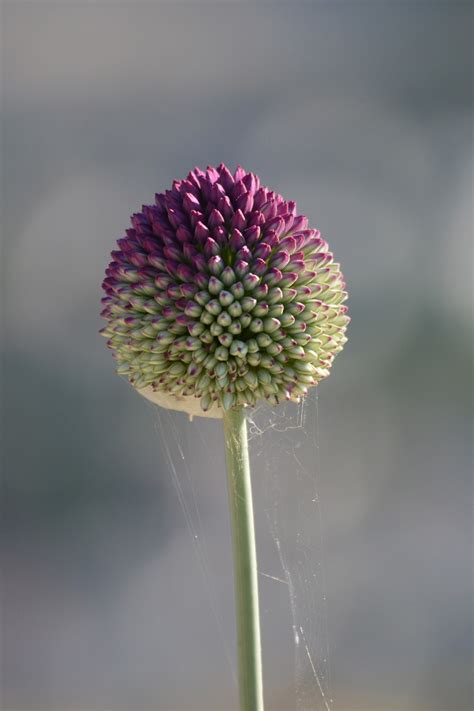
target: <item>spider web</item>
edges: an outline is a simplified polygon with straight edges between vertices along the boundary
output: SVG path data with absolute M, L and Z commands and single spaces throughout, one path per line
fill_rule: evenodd
M 300 406 L 290 402 L 274 407 L 264 404 L 248 411 L 248 430 L 257 536 L 263 650 L 264 686 L 267 707 L 284 711 L 291 708 L 301 711 L 331 711 L 332 705 L 328 649 L 327 618 L 321 514 L 316 475 L 319 468 L 319 448 L 317 392 L 315 388 Z M 215 549 L 215 531 L 211 536 L 202 509 L 206 498 L 198 467 L 205 467 L 207 478 L 211 469 L 218 471 L 216 484 L 224 489 L 218 506 L 226 504 L 222 426 L 219 421 L 198 418 L 191 422 L 182 414 L 153 407 L 159 439 L 188 530 L 220 646 L 233 682 L 236 703 L 236 664 L 232 636 L 225 622 L 222 602 L 217 594 L 216 572 L 210 547 Z M 276 689 L 277 680 L 282 681 L 281 667 L 277 676 L 272 672 L 272 659 L 264 643 L 272 634 L 291 651 L 286 685 Z

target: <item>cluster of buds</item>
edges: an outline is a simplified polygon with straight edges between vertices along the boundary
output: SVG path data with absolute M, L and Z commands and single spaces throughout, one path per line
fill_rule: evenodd
M 161 404 L 197 414 L 222 415 L 222 411 L 237 406 L 253 406 L 263 397 L 275 405 L 286 398 L 297 402 L 328 373 L 335 357 L 346 341 L 345 332 L 348 321 L 345 284 L 339 267 L 317 229 L 308 229 L 307 218 L 296 213 L 296 205 L 260 184 L 258 177 L 239 168 L 232 174 L 224 164 L 204 170 L 194 169 L 184 180 L 174 181 L 170 190 L 156 195 L 154 204 L 131 216 L 132 227 L 119 242 L 104 279 L 103 317 L 109 322 L 102 331 L 117 363 L 117 372 L 147 397 Z

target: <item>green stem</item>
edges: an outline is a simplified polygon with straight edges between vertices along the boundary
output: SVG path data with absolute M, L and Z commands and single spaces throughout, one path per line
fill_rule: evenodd
M 234 558 L 234 576 L 236 607 L 240 707 L 241 711 L 264 711 L 263 698 L 261 652 L 256 551 L 251 482 L 248 451 L 246 417 L 243 407 L 224 412 L 224 430 L 228 484 L 229 502 L 231 518 Z

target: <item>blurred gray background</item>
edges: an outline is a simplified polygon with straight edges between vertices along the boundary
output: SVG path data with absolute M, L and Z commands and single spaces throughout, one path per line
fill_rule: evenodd
M 112 359 L 97 331 L 101 280 L 116 239 L 121 236 L 131 214 L 195 165 L 240 163 L 297 204 L 329 241 L 347 276 L 352 320 L 346 350 L 337 358 L 332 377 L 319 388 L 320 420 L 318 486 L 323 515 L 329 638 L 335 711 L 469 711 L 472 707 L 471 389 L 472 385 L 472 2 L 405 1 L 259 2 L 12 2 L 2 4 L 3 246 L 3 410 L 4 416 L 3 573 L 1 691 L 3 709 L 29 711 L 80 709 L 87 711 L 230 711 L 235 708 L 235 691 L 157 429 L 156 412 L 115 376 Z M 194 471 L 196 492 L 214 571 L 210 579 L 224 618 L 224 636 L 233 647 L 233 604 L 225 487 L 219 425 L 202 424 L 199 431 L 210 447 L 195 456 L 194 431 L 182 420 L 183 450 Z M 283 638 L 270 633 L 289 613 L 285 595 L 273 599 L 264 643 L 268 711 L 291 711 L 293 673 Z M 265 569 L 267 548 L 261 544 L 260 563 Z

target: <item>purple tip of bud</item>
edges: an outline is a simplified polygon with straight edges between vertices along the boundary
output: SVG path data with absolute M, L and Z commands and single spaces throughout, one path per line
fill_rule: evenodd
M 195 302 L 191 300 L 186 303 L 186 305 L 184 311 L 185 315 L 191 317 L 198 318 L 202 311 L 202 307 L 201 307 Z
M 224 224 L 224 219 L 222 215 L 218 210 L 214 208 L 211 212 L 208 221 L 208 225 L 211 230 Z
M 219 225 L 211 230 L 211 234 L 212 236 L 218 244 L 222 245 L 226 243 L 228 237 L 228 233 L 226 229 L 221 225 Z
M 170 319 L 175 317 L 176 315 L 174 307 L 170 306 L 164 306 L 162 309 L 162 314 L 165 319 Z
M 260 277 L 253 273 L 249 273 L 244 276 L 243 280 L 243 284 L 245 288 L 245 289 L 250 290 L 254 289 L 260 282 Z
M 208 275 L 204 272 L 199 272 L 194 275 L 194 279 L 196 284 L 200 290 L 208 289 L 207 288 L 208 282 L 209 280 Z
M 213 238 L 209 237 L 206 241 L 204 245 L 204 251 L 207 256 L 210 257 L 218 254 L 220 250 L 218 244 Z
M 194 238 L 191 231 L 184 225 L 180 225 L 176 231 L 176 235 L 179 241 L 183 243 L 187 243 Z
M 201 221 L 205 218 L 202 212 L 197 210 L 192 210 L 189 214 L 189 216 L 192 228 L 195 229 L 198 222 L 203 222 Z
M 183 281 L 188 282 L 192 280 L 194 276 L 193 271 L 186 265 L 182 263 L 178 265 L 176 272 L 178 277 Z
M 308 221 L 307 217 L 303 215 L 298 215 L 300 216 L 295 217 L 293 221 L 292 230 L 296 232 L 297 231 L 306 229 L 308 225 Z
M 186 211 L 189 212 L 192 210 L 200 210 L 201 206 L 198 198 L 193 194 L 188 192 L 184 195 L 183 200 L 183 206 Z
M 209 279 L 208 283 L 209 285 L 209 289 L 211 293 L 217 293 L 221 288 L 222 290 L 222 283 L 216 276 L 212 275 Z
M 247 195 L 248 192 L 242 180 L 236 182 L 230 194 L 234 204 L 238 204 L 237 203 L 241 197 Z
M 252 268 L 254 273 L 258 275 L 263 275 L 267 270 L 267 265 L 266 261 L 260 258 L 258 258 L 253 261 Z
M 206 174 L 211 183 L 213 183 L 219 179 L 219 174 L 218 170 L 214 167 L 209 165 L 206 170 Z
M 253 252 L 254 256 L 258 258 L 265 259 L 269 256 L 272 250 L 272 248 L 269 244 L 265 242 L 260 242 Z
M 173 246 L 168 246 L 168 245 L 163 248 L 163 253 L 166 258 L 172 260 L 176 261 L 180 261 L 182 257 L 182 252 L 177 247 Z
M 222 162 L 218 167 L 220 177 L 220 181 L 226 191 L 229 191 L 232 187 L 234 183 L 234 178 L 226 166 Z
M 184 257 L 189 260 L 190 259 L 191 259 L 198 254 L 198 252 L 195 246 L 189 242 L 185 242 L 182 246 L 183 252 Z
M 294 253 L 297 249 L 297 242 L 294 236 L 288 236 L 279 241 L 279 247 L 284 250 L 290 254 Z
M 273 266 L 280 269 L 286 266 L 290 261 L 290 255 L 285 251 L 279 251 L 273 258 L 271 262 Z
M 254 196 L 254 209 L 260 209 L 262 205 L 266 202 L 267 198 L 267 191 L 264 187 L 260 187 L 256 192 Z
M 250 249 L 245 245 L 244 244 L 238 252 L 237 251 L 236 258 L 239 259 L 249 261 L 252 257 L 252 253 Z
M 282 273 L 279 269 L 275 267 L 271 267 L 267 272 L 263 278 L 265 283 L 269 284 L 271 286 L 278 284 L 282 281 Z
M 276 217 L 268 221 L 265 226 L 265 229 L 274 231 L 277 236 L 280 236 L 283 231 L 285 227 L 285 222 L 280 216 L 276 216 Z
M 291 286 L 296 282 L 297 282 L 300 276 L 298 273 L 294 272 L 285 272 L 280 281 L 280 286 L 284 288 L 287 287 Z
M 241 179 L 246 188 L 249 193 L 253 195 L 258 190 L 260 183 L 258 177 L 252 173 L 248 173 Z
M 204 243 L 209 236 L 209 231 L 207 226 L 203 222 L 199 221 L 195 227 L 195 237 L 198 242 Z
M 249 219 L 248 220 L 248 225 L 249 227 L 256 226 L 262 226 L 265 224 L 266 220 L 265 216 L 259 211 L 258 210 L 254 210 L 250 215 Z
M 178 324 L 183 326 L 187 326 L 189 322 L 189 319 L 187 315 L 183 314 L 179 314 L 176 318 L 175 320 Z
M 323 252 L 313 256 L 312 259 L 313 263 L 319 268 L 320 268 L 325 264 L 329 263 L 333 259 L 333 255 L 331 253 L 327 252 Z
M 210 202 L 211 198 L 212 182 L 206 176 L 202 176 L 199 181 L 202 194 L 206 202 Z
M 246 244 L 246 240 L 244 238 L 243 234 L 237 229 L 233 229 L 231 235 L 229 242 L 230 247 L 236 252 Z
M 169 298 L 174 300 L 179 299 L 182 295 L 181 289 L 180 285 L 176 284 L 172 283 L 174 284 L 169 285 L 166 290 L 166 293 Z
M 250 193 L 246 192 L 238 197 L 235 202 L 236 208 L 241 210 L 245 214 L 251 211 L 253 206 L 253 197 Z
M 237 182 L 241 180 L 245 175 L 245 171 L 239 163 L 234 173 L 234 178 L 235 182 Z
M 274 200 L 270 199 L 261 206 L 260 211 L 264 216 L 266 223 L 276 217 L 277 211 L 277 206 Z
M 168 219 L 172 226 L 176 229 L 184 222 L 186 222 L 186 218 L 184 212 L 178 209 L 170 208 L 168 211 Z
M 165 197 L 163 193 L 155 193 L 155 205 L 163 211 L 164 211 L 165 207 Z
M 168 258 L 165 262 L 166 272 L 167 270 L 168 274 L 174 278 L 178 275 L 177 274 L 178 263 Z
M 250 247 L 254 245 L 259 241 L 261 233 L 261 228 L 257 225 L 253 225 L 246 229 L 243 234 L 246 244 Z
M 237 209 L 231 220 L 231 227 L 234 228 L 241 230 L 246 226 L 246 219 L 244 215 L 240 209 Z
M 196 254 L 191 260 L 194 267 L 196 271 L 201 271 L 206 268 L 207 261 L 203 254 Z
M 183 311 L 184 311 L 185 308 L 188 300 L 186 298 L 182 297 L 175 301 L 175 306 L 179 309 Z
M 299 250 L 304 244 L 306 239 L 304 234 L 300 232 L 301 233 L 295 233 L 291 236 L 295 239 L 296 244 L 295 249 L 295 251 Z
M 151 266 L 160 271 L 166 271 L 166 260 L 161 255 L 155 254 L 150 254 L 148 257 L 148 262 Z
M 226 195 L 225 190 L 218 182 L 213 182 L 210 192 L 210 198 L 213 203 L 217 204 L 220 200 L 220 199 Z
M 254 291 L 255 295 L 257 298 L 261 298 L 265 297 L 268 293 L 269 289 L 268 284 L 264 283 L 262 283 L 256 287 Z
M 208 266 L 210 271 L 213 275 L 217 276 L 221 273 L 224 268 L 224 262 L 219 255 L 215 255 L 210 258 L 208 262 Z
M 242 259 L 238 259 L 240 260 L 237 260 L 234 266 L 234 270 L 236 274 L 239 278 L 243 277 L 248 272 L 249 268 L 249 263 Z
M 219 199 L 218 204 L 218 210 L 223 216 L 226 220 L 230 220 L 234 214 L 234 210 L 231 203 L 229 196 L 225 195 Z
M 147 263 L 147 256 L 143 253 L 137 251 L 135 252 L 129 256 L 130 261 L 134 266 L 141 267 L 145 266 Z
M 306 267 L 306 264 L 304 260 L 300 259 L 293 259 L 293 257 L 290 261 L 290 265 L 292 269 L 299 272 L 299 273 L 303 273 Z

